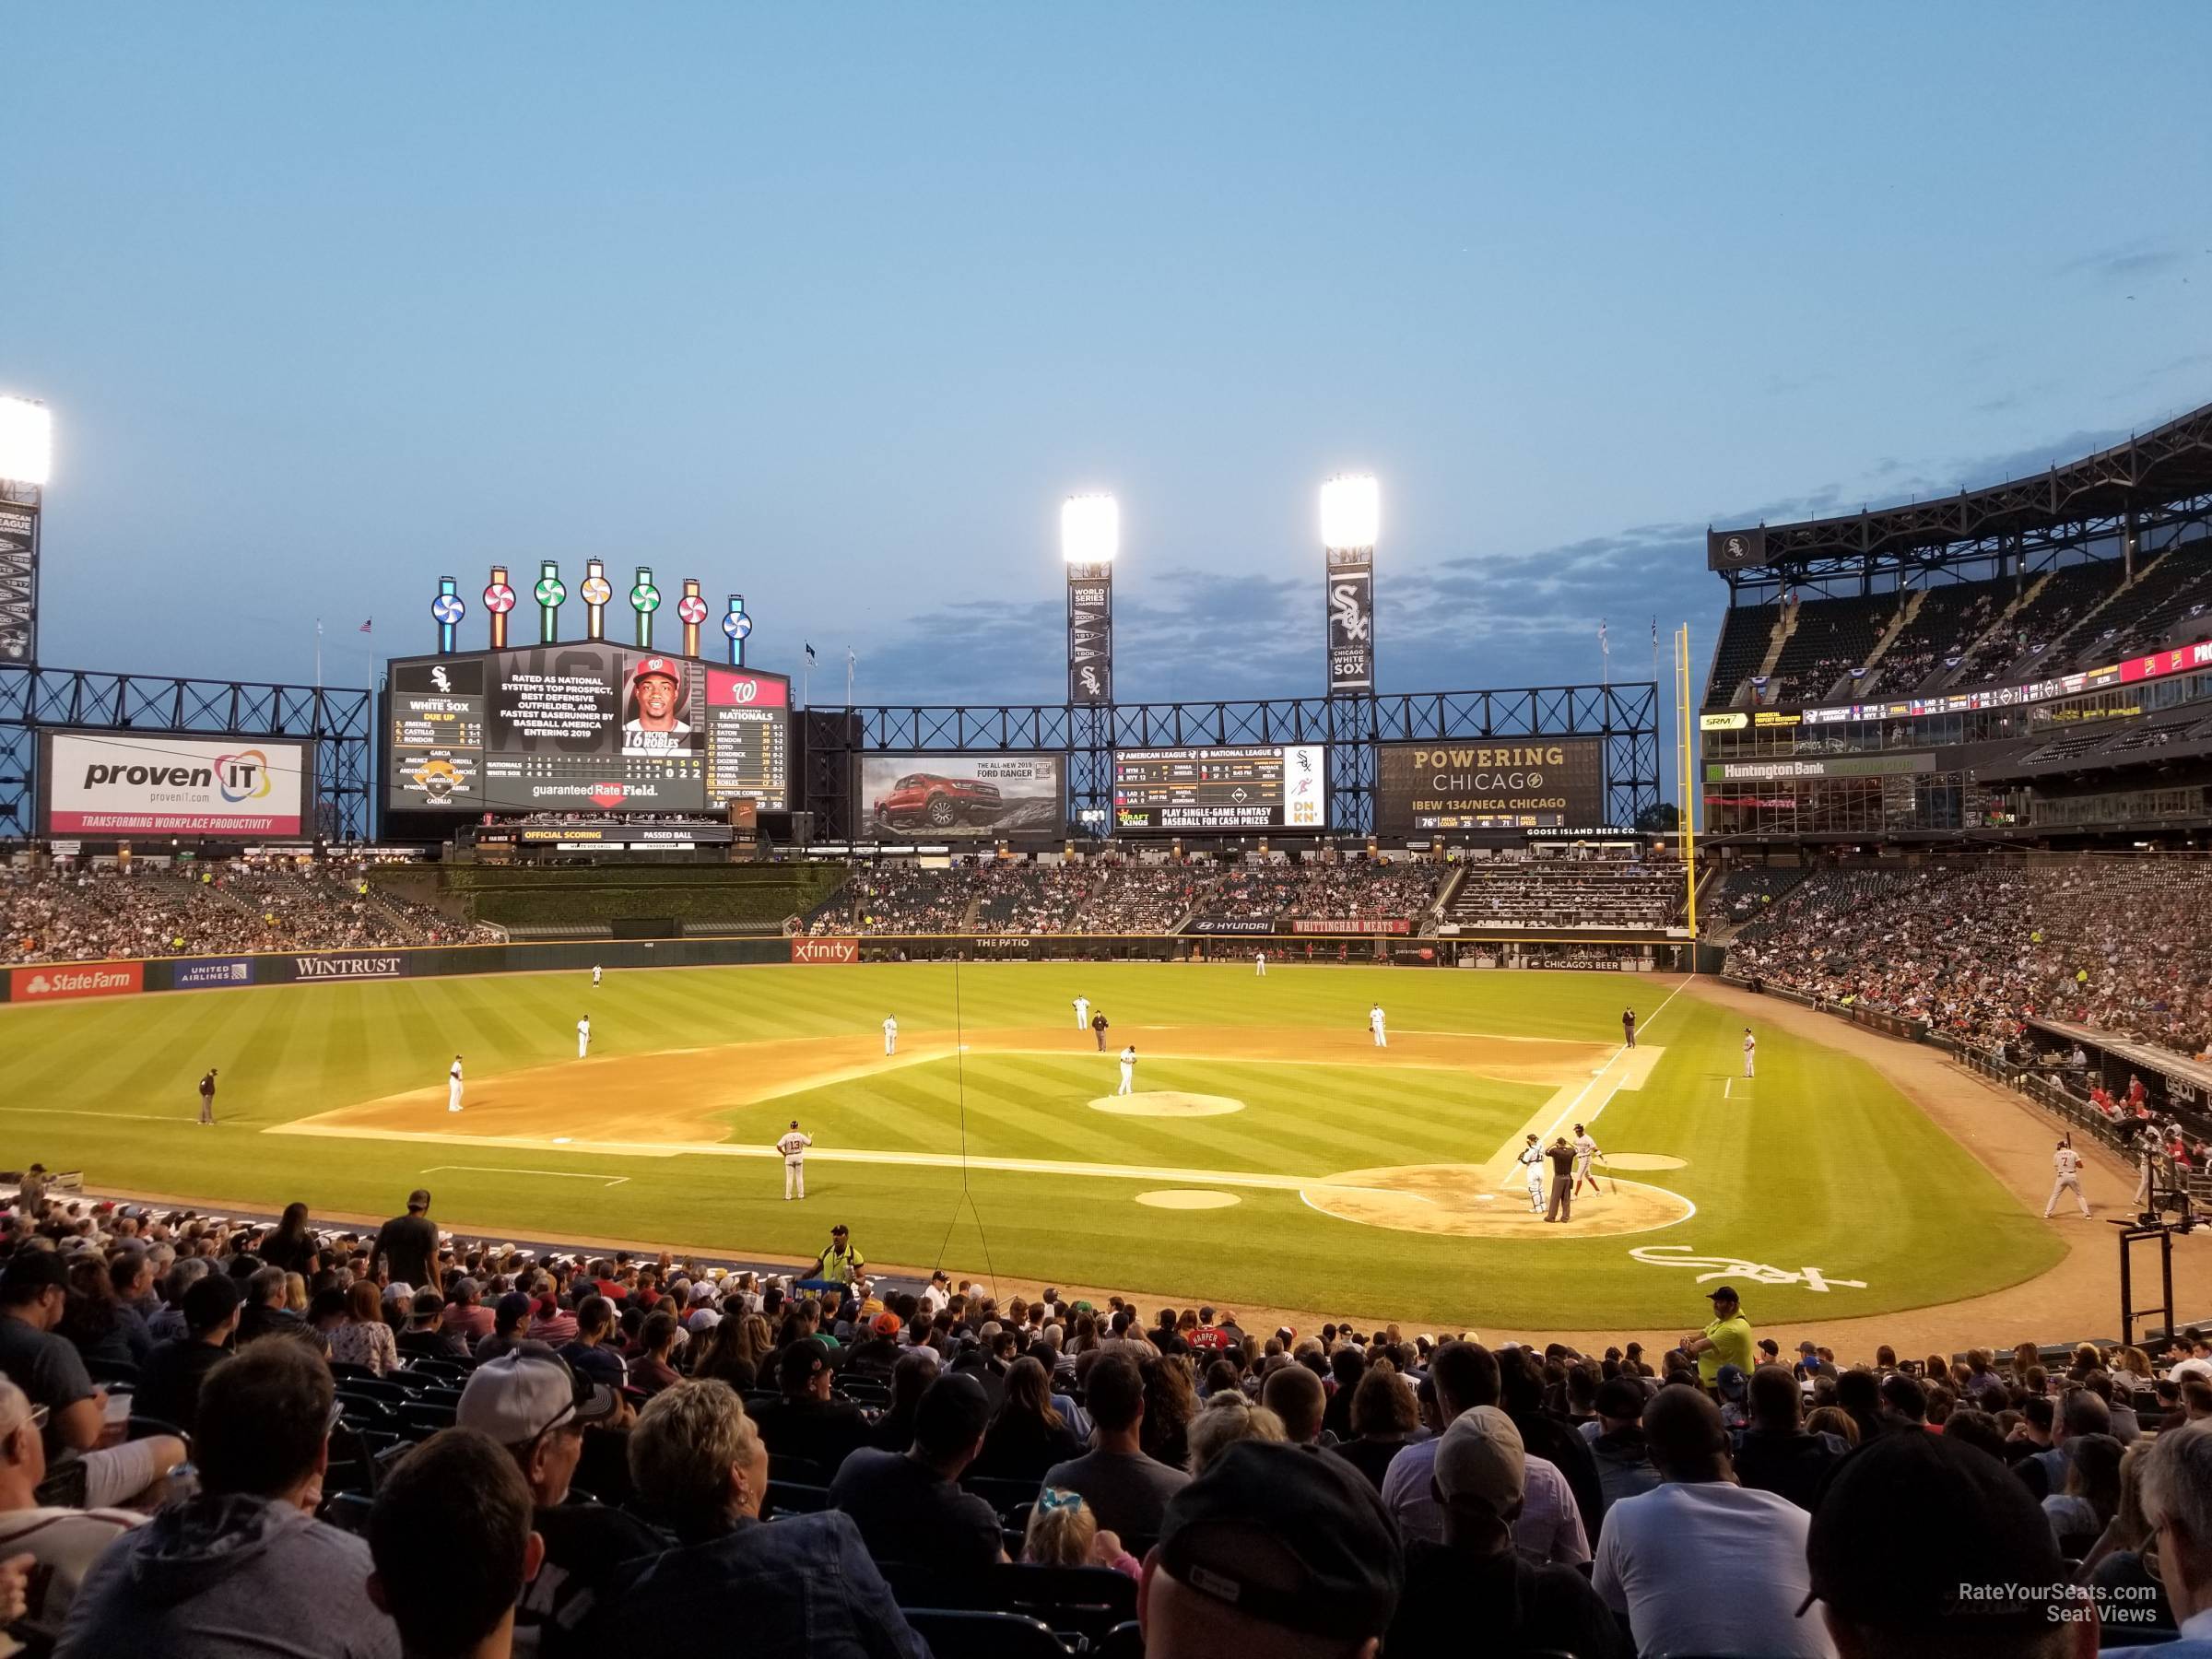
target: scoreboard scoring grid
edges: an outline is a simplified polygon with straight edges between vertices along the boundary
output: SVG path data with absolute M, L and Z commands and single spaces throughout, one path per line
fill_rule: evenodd
M 1168 832 L 1214 830 L 1322 830 L 1328 826 L 1327 750 L 1324 745 L 1254 745 L 1243 746 L 1117 748 L 1113 756 L 1113 829 L 1118 832 Z

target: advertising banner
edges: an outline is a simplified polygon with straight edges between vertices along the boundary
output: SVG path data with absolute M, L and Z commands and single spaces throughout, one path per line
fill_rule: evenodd
M 861 757 L 858 795 L 866 833 L 887 841 L 976 840 L 1018 834 L 1062 836 L 1065 831 L 1066 759 L 1062 754 L 866 754 Z
M 171 974 L 171 989 L 181 990 L 240 986 L 253 982 L 255 964 L 250 958 L 188 959 L 173 964 Z
M 144 989 L 144 963 L 135 960 L 93 964 L 18 968 L 10 971 L 9 1000 L 14 1003 L 53 1001 L 133 994 Z
M 1602 737 L 1538 737 L 1496 741 L 1380 744 L 1374 795 L 1375 830 L 1379 834 L 1400 835 L 1424 831 L 1550 827 L 1606 821 L 1604 745 Z
M 406 975 L 406 959 L 400 953 L 349 955 L 300 955 L 292 959 L 294 978 L 300 981 L 326 980 L 396 979 Z
M 1931 752 L 1820 759 L 1794 759 L 1708 762 L 1703 770 L 1706 782 L 1784 781 L 1797 779 L 1891 776 L 1930 772 L 1936 769 L 1936 756 Z
M 40 507 L 29 501 L 0 500 L 0 663 L 29 663 L 35 654 L 36 582 Z
M 100 732 L 53 730 L 41 733 L 40 833 L 48 836 L 129 836 L 134 835 L 244 837 L 298 836 L 308 822 L 304 805 L 312 800 L 312 746 L 296 742 L 232 736 L 185 735 L 124 730 Z
M 1104 704 L 1112 701 L 1112 568 L 1110 564 L 1067 566 L 1067 623 L 1069 700 L 1074 704 Z
M 1371 551 L 1332 549 L 1326 554 L 1326 609 L 1327 688 L 1330 695 L 1371 690 L 1374 686 L 1373 559 Z
M 1118 748 L 1113 757 L 1113 826 L 1116 831 L 1169 831 L 1217 830 L 1324 829 L 1328 818 L 1327 747 L 1321 745 L 1253 745 L 1162 748 Z
M 1222 936 L 1245 935 L 1270 935 L 1279 931 L 1276 919 L 1272 916 L 1231 918 L 1196 918 L 1188 923 L 1183 930 L 1186 934 Z
M 854 937 L 813 937 L 794 936 L 790 941 L 790 960 L 795 964 L 817 965 L 850 965 L 859 961 L 859 940 Z
M 1290 931 L 1296 934 L 1324 934 L 1408 935 L 1411 931 L 1411 921 L 1403 918 L 1382 919 L 1297 919 L 1290 924 Z

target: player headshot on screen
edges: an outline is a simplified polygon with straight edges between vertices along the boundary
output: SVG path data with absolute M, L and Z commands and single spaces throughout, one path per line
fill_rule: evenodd
M 696 747 L 691 727 L 681 719 L 689 693 L 680 665 L 666 657 L 651 656 L 641 659 L 631 671 L 626 719 L 623 727 L 623 752 L 627 755 L 652 755 L 689 751 Z

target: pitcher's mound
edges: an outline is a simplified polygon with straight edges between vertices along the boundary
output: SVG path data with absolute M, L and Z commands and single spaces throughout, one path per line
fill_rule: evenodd
M 1088 1102 L 1091 1109 L 1117 1115 L 1172 1117 L 1198 1117 L 1229 1114 L 1245 1110 L 1245 1102 L 1235 1098 L 1178 1091 L 1149 1091 L 1123 1096 L 1101 1097 Z
M 1484 1186 L 1481 1167 L 1472 1165 L 1422 1165 L 1351 1171 L 1300 1190 L 1300 1198 L 1312 1207 L 1337 1218 L 1399 1230 L 1472 1237 L 1520 1237 L 1565 1241 L 1648 1231 L 1680 1223 L 1695 1214 L 1695 1206 L 1678 1194 L 1641 1183 L 1606 1182 L 1604 1195 L 1575 1200 L 1571 1221 L 1551 1224 L 1528 1210 L 1524 1187 L 1495 1191 Z

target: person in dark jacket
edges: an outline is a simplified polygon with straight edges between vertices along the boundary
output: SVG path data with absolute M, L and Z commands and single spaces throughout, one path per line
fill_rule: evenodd
M 818 1338 L 808 1337 L 794 1343 L 778 1359 L 777 1379 L 782 1398 L 759 1408 L 755 1418 L 759 1433 L 774 1454 L 809 1460 L 831 1475 L 850 1452 L 865 1442 L 868 1425 L 856 1405 L 831 1397 L 833 1377 L 826 1347 Z
M 906 1621 L 851 1517 L 834 1511 L 787 1516 L 767 1524 L 759 1516 L 768 1480 L 769 1453 L 735 1391 L 716 1381 L 688 1380 L 650 1400 L 631 1434 L 629 1456 L 640 1502 L 675 1532 L 677 1547 L 627 1564 L 584 1621 L 579 1647 L 654 1653 L 692 1651 L 703 1631 L 741 1630 L 748 1659 L 929 1659 L 929 1647 Z
M 1792 1372 L 1778 1365 L 1760 1366 L 1749 1380 L 1750 1425 L 1735 1436 L 1733 1462 L 1739 1485 L 1772 1492 L 1810 1512 L 1815 1508 L 1821 1487 L 1831 1466 L 1850 1450 L 1838 1434 L 1807 1432 L 1801 1422 L 1802 1391 Z
M 206 1378 L 232 1357 L 228 1348 L 239 1326 L 241 1309 L 241 1295 L 234 1280 L 212 1274 L 196 1281 L 186 1292 L 182 1307 L 188 1332 L 186 1338 L 159 1344 L 141 1371 L 133 1403 L 134 1415 L 157 1419 L 192 1433 L 195 1430 L 202 1387 Z
M 1500 1350 L 1501 1406 L 1521 1435 L 1525 1454 L 1544 1459 L 1554 1465 L 1570 1484 L 1586 1536 L 1594 1541 L 1598 1535 L 1606 1501 L 1590 1442 L 1577 1430 L 1548 1416 L 1543 1409 L 1544 1379 L 1537 1353 L 1524 1347 Z
M 971 1472 L 982 1477 L 1041 1481 L 1046 1469 L 1081 1455 L 1086 1447 L 1052 1403 L 1050 1379 L 1040 1360 L 1026 1357 L 1014 1361 L 1007 1373 L 1004 1401 L 992 1418 Z
M 1641 1420 L 1646 1395 L 1641 1384 L 1625 1377 L 1615 1377 L 1599 1385 L 1594 1403 L 1600 1432 L 1590 1441 L 1607 1510 L 1619 1500 L 1649 1491 L 1660 1484 L 1659 1473 L 1650 1461 L 1648 1446 Z
M 244 1292 L 245 1300 L 235 1341 L 240 1347 L 265 1336 L 297 1335 L 304 1329 L 305 1320 L 282 1306 L 286 1295 L 288 1269 L 271 1265 L 255 1271 L 245 1280 Z

